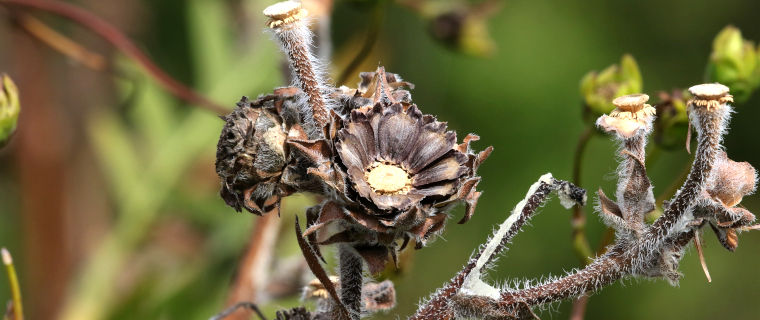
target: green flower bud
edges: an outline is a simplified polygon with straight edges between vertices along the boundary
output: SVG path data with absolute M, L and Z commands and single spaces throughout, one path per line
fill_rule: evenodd
M 488 56 L 493 53 L 495 46 L 494 42 L 489 32 L 487 24 L 489 17 L 498 10 L 498 6 L 492 1 L 487 1 L 479 6 L 469 7 L 459 7 L 442 11 L 436 14 L 433 14 L 429 26 L 429 30 L 432 37 L 449 48 L 465 54 L 479 57 Z
M 10 77 L 5 74 L 0 74 L 0 147 L 5 145 L 15 131 L 20 110 L 20 106 L 17 87 L 10 78 Z
M 706 78 L 707 82 L 720 82 L 730 87 L 732 94 L 739 103 L 746 101 L 751 95 L 760 85 L 760 53 L 752 42 L 742 38 L 741 31 L 733 26 L 727 26 L 717 35 L 713 42 L 713 49 L 708 64 Z
M 674 149 L 683 148 L 687 134 L 688 124 L 688 115 L 686 109 L 686 103 L 690 95 L 686 90 L 674 90 L 671 92 L 658 92 L 659 102 L 655 105 L 657 112 L 657 117 L 654 123 L 654 142 L 661 147 L 665 149 Z
M 619 65 L 612 65 L 608 67 L 600 72 L 593 71 L 586 74 L 582 79 L 580 85 L 580 92 L 584 100 L 586 108 L 593 113 L 591 118 L 595 118 L 600 115 L 608 113 L 616 107 L 611 103 L 614 98 L 630 94 L 638 93 L 642 91 L 642 77 L 635 59 L 631 55 L 627 54 L 622 57 Z

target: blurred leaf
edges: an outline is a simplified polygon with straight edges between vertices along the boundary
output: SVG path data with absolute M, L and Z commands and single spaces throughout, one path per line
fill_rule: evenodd
M 615 98 L 624 95 L 636 93 L 640 93 L 643 86 L 642 81 L 642 77 L 635 59 L 631 55 L 627 54 L 621 58 L 620 64 L 611 65 L 600 72 L 593 71 L 586 74 L 582 79 L 580 85 L 580 91 L 586 105 L 596 116 L 607 113 L 611 111 L 615 108 L 611 101 Z
M 15 131 L 17 126 L 18 119 L 20 111 L 20 104 L 18 94 L 18 89 L 15 84 L 7 74 L 0 74 L 0 147 L 6 144 Z
M 719 82 L 728 86 L 737 103 L 744 103 L 760 85 L 760 54 L 755 47 L 754 43 L 743 38 L 740 30 L 732 26 L 727 26 L 717 34 L 713 42 L 713 47 L 708 64 L 707 69 L 706 78 L 708 82 Z

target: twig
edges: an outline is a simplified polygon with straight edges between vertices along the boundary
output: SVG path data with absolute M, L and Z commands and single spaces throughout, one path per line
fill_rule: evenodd
M 220 313 L 208 319 L 211 320 L 221 320 L 225 318 L 237 310 L 243 308 L 251 310 L 262 320 L 268 320 L 266 318 L 255 304 L 251 302 L 240 302 L 224 310 Z
M 236 278 L 231 291 L 230 295 L 227 300 L 228 307 L 240 301 L 244 301 L 257 302 L 261 288 L 265 286 L 266 282 L 270 278 L 268 270 L 272 261 L 275 243 L 281 220 L 277 215 L 270 214 L 264 216 L 257 220 L 251 232 L 250 240 L 245 254 L 240 263 Z M 238 312 L 233 315 L 235 319 L 248 319 L 251 315 L 247 312 Z
M 591 262 L 591 257 L 593 253 L 588 240 L 585 229 L 586 218 L 582 207 L 576 206 L 573 210 L 571 219 L 573 246 L 574 250 L 582 265 L 586 265 Z M 573 160 L 573 183 L 578 186 L 581 186 L 583 157 L 588 143 L 594 132 L 593 126 L 588 126 L 583 132 L 579 138 L 576 147 Z
M 481 291 L 486 290 L 498 297 L 498 289 L 492 287 L 481 280 L 481 271 L 493 262 L 496 256 L 506 249 L 506 246 L 528 220 L 535 214 L 537 210 L 546 200 L 551 192 L 557 189 L 564 206 L 572 204 L 572 200 L 582 206 L 586 201 L 586 191 L 564 181 L 554 179 L 550 174 L 546 174 L 531 186 L 526 196 L 515 208 L 509 217 L 505 220 L 481 249 L 471 257 L 467 264 L 447 285 L 440 289 L 425 303 L 424 303 L 409 320 L 446 319 L 454 318 L 454 311 L 451 304 L 452 298 L 462 290 L 473 291 Z M 483 295 L 483 292 L 476 292 Z
M 89 50 L 62 34 L 58 32 L 41 21 L 27 14 L 17 14 L 12 17 L 18 26 L 35 38 L 49 46 L 55 50 L 90 69 L 97 71 L 103 71 L 106 67 L 106 59 L 101 55 Z
M 12 312 L 15 320 L 24 320 L 21 293 L 17 275 L 11 254 L 5 247 L 0 250 L 0 255 L 2 255 L 2 261 L 6 268 L 7 273 L 12 294 L 13 307 Z
M 77 23 L 101 37 L 120 51 L 143 67 L 162 87 L 175 96 L 187 102 L 221 115 L 228 113 L 228 109 L 219 105 L 174 79 L 159 67 L 126 36 L 119 30 L 104 20 L 81 8 L 61 1 L 41 0 L 0 0 L 0 5 L 35 9 L 51 13 L 65 18 Z

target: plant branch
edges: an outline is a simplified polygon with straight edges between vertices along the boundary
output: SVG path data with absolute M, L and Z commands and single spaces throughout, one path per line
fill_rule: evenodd
M 125 35 L 115 27 L 104 20 L 81 8 L 61 1 L 41 0 L 0 0 L 0 5 L 38 10 L 54 14 L 72 21 L 97 34 L 127 56 L 136 62 L 166 90 L 177 97 L 187 102 L 198 106 L 220 115 L 228 113 L 228 109 L 219 105 L 173 78 L 157 65 Z
M 557 190 L 564 205 L 571 205 L 575 203 L 582 205 L 586 203 L 586 191 L 579 188 L 567 182 L 554 179 L 550 174 L 546 174 L 531 186 L 525 198 L 519 202 L 508 218 L 504 221 L 487 242 L 479 251 L 472 256 L 462 270 L 443 287 L 436 292 L 429 300 L 420 307 L 410 320 L 452 319 L 455 315 L 455 308 L 452 304 L 452 298 L 462 291 L 470 293 L 480 293 L 484 290 L 498 296 L 498 290 L 484 283 L 481 279 L 481 271 L 493 262 L 496 256 L 500 254 L 522 227 L 535 213 L 546 200 L 552 191 Z
M 12 257 L 9 251 L 5 248 L 0 248 L 0 254 L 2 257 L 2 261 L 5 266 L 8 277 L 12 295 L 12 310 L 13 320 L 24 320 L 22 302 L 20 286 L 18 281 L 18 277 L 14 266 Z

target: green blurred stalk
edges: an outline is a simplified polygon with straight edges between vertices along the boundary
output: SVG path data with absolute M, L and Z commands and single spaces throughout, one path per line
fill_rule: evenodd
M 9 252 L 5 247 L 0 250 L 2 257 L 3 264 L 5 265 L 8 276 L 12 294 L 14 320 L 23 320 L 23 311 L 21 293 L 17 275 L 13 262 L 12 257 Z

